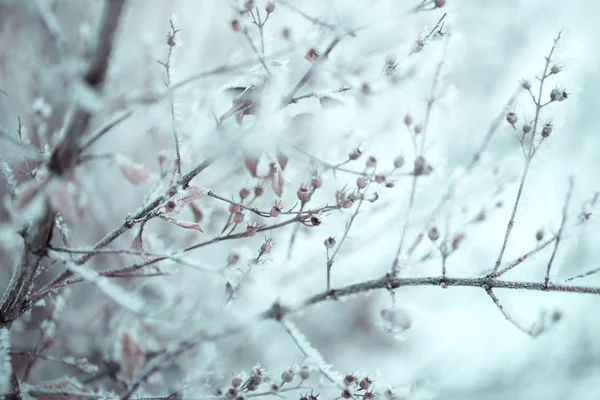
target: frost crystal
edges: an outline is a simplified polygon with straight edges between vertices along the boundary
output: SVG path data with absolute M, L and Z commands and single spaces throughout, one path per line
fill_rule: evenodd
M 10 378 L 12 374 L 11 360 L 9 355 L 10 347 L 10 333 L 8 329 L 2 328 L 0 331 L 0 396 L 10 391 Z

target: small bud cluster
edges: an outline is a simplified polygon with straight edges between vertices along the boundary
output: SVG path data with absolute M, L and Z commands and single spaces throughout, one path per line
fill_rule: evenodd
M 373 381 L 368 377 L 364 377 L 360 379 L 355 376 L 351 374 L 344 376 L 343 383 L 345 387 L 341 392 L 340 397 L 346 399 L 352 398 L 354 396 L 361 396 L 365 400 L 369 400 L 374 399 L 376 394 L 371 390 L 370 391 Z

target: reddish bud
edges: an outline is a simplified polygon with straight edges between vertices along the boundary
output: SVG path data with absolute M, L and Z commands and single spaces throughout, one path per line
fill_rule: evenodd
M 342 392 L 341 397 L 345 399 L 348 399 L 352 397 L 352 394 L 350 390 L 346 389 L 345 388 Z
M 277 394 L 279 390 L 279 385 L 275 384 L 272 384 L 270 389 L 270 393 L 273 394 Z
M 350 152 L 348 157 L 349 157 L 350 160 L 356 160 L 361 156 L 362 152 L 359 148 L 355 148 L 357 149 L 354 149 Z
M 356 378 L 352 375 L 346 375 L 344 378 L 343 382 L 345 386 L 349 386 L 355 382 L 356 380 Z
M 536 240 L 541 241 L 543 239 L 544 235 L 544 233 L 542 229 L 541 229 L 536 232 Z
M 415 125 L 414 128 L 414 133 L 417 135 L 421 133 L 422 131 L 422 126 L 420 125 Z
M 288 383 L 293 381 L 294 377 L 294 375 L 293 370 L 287 370 L 282 373 L 281 377 L 283 381 L 284 382 Z
M 238 254 L 234 253 L 229 253 L 228 257 L 227 258 L 227 265 L 230 266 L 237 264 L 238 260 L 239 262 L 240 257 Z
M 438 229 L 435 227 L 431 227 L 428 233 L 428 236 L 431 241 L 435 241 L 440 238 L 439 237 L 440 235 Z
M 371 156 L 369 156 L 366 162 L 366 166 L 369 167 L 375 167 L 377 163 L 377 161 L 375 157 Z
M 281 209 L 281 202 L 277 202 L 272 208 L 270 211 L 270 216 L 275 218 L 279 216 L 282 210 Z
M 452 248 L 453 250 L 457 250 L 463 240 L 464 240 L 465 236 L 464 234 L 460 233 L 453 238 L 452 243 Z
M 235 223 L 239 223 L 243 222 L 244 218 L 244 217 L 243 213 L 240 212 L 236 212 L 234 215 L 233 220 Z
M 552 126 L 550 123 L 546 123 L 542 130 L 542 137 L 546 138 L 549 137 L 552 132 Z
M 325 247 L 329 249 L 334 248 L 336 244 L 336 240 L 332 237 L 328 237 L 324 242 Z
M 386 178 L 385 176 L 381 174 L 377 174 L 375 177 L 375 180 L 376 182 L 381 184 L 381 183 L 385 182 Z
M 316 175 L 314 175 L 311 181 L 312 186 L 316 189 L 321 187 L 322 185 L 322 180 L 320 176 Z
M 234 400 L 237 396 L 238 392 L 236 388 L 234 387 L 232 387 L 228 389 L 227 394 L 227 398 L 230 400 Z
M 367 185 L 367 181 L 364 177 L 361 177 L 357 178 L 356 184 L 359 189 L 364 189 Z
M 236 19 L 235 19 L 231 21 L 231 26 L 233 30 L 233 31 L 238 32 L 242 31 L 241 30 L 240 22 Z
M 371 384 L 372 384 L 372 380 L 367 377 L 366 377 L 362 379 L 359 384 L 360 388 L 364 390 L 368 390 Z
M 262 244 L 260 249 L 261 253 L 263 253 L 267 254 L 271 251 L 274 244 L 271 238 L 267 239 L 264 240 L 266 241 Z
M 246 188 L 242 188 L 239 193 L 239 196 L 242 201 L 248 197 L 250 193 L 250 191 Z
M 241 378 L 237 377 L 236 377 L 232 379 L 232 386 L 235 387 L 239 387 L 243 382 Z
M 266 6 L 265 5 L 265 9 L 268 14 L 273 13 L 276 7 L 275 3 L 271 2 L 268 2 Z
M 255 0 L 247 0 L 244 5 L 244 7 L 249 13 L 253 9 L 255 4 L 254 1 Z
M 246 234 L 247 236 L 252 237 L 256 235 L 258 227 L 256 224 L 247 224 L 246 230 L 247 228 Z
M 408 126 L 410 126 L 413 122 L 413 118 L 410 114 L 406 114 L 405 118 L 404 119 L 404 123 Z
M 368 391 L 363 394 L 363 400 L 373 400 L 375 398 L 375 394 L 371 391 Z
M 303 366 L 299 373 L 300 376 L 302 380 L 307 380 L 310 376 L 310 371 L 308 367 L 307 366 Z
M 229 212 L 232 213 L 237 213 L 241 211 L 241 209 L 239 205 L 235 204 L 230 204 L 229 208 Z
M 309 201 L 310 197 L 310 193 L 307 188 L 307 187 L 303 185 L 298 189 L 297 194 L 297 196 L 299 200 L 303 203 L 305 203 Z
M 318 57 L 318 55 L 317 51 L 313 48 L 309 49 L 304 58 L 310 62 L 311 62 L 315 61 Z
M 257 198 L 258 197 L 262 196 L 264 192 L 264 188 L 261 186 L 256 186 L 254 189 L 254 194 Z
M 401 156 L 397 156 L 394 160 L 394 167 L 397 168 L 401 168 L 404 164 L 404 157 L 400 155 Z
M 440 8 L 444 6 L 446 2 L 446 0 L 435 0 L 434 3 L 435 8 Z
M 346 199 L 342 204 L 342 207 L 347 209 L 352 207 L 354 203 L 354 201 L 350 199 Z
M 310 219 L 312 225 L 315 226 L 319 226 L 321 223 L 320 219 L 317 217 L 313 215 Z

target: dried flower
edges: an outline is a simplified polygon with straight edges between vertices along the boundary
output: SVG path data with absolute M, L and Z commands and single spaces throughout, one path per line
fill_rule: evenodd
M 360 388 L 364 390 L 368 390 L 371 384 L 372 384 L 372 380 L 367 377 L 366 377 L 362 379 L 359 384 Z
M 341 396 L 342 397 L 345 399 L 348 399 L 352 397 L 352 394 L 350 390 L 346 388 L 346 389 L 343 390 Z
M 552 66 L 550 71 L 552 75 L 553 74 L 558 74 L 562 69 L 561 67 L 555 64 L 555 65 Z
M 531 129 L 531 125 L 527 124 L 525 124 L 524 126 L 523 124 L 522 130 L 524 134 L 526 134 L 530 132 L 532 128 Z
M 237 377 L 236 377 L 232 379 L 232 386 L 235 387 L 239 387 L 243 382 L 241 378 Z
M 310 219 L 312 225 L 315 226 L 319 226 L 321 224 L 321 220 L 317 217 L 313 215 L 312 215 Z
M 346 375 L 344 378 L 343 382 L 346 387 L 347 385 L 347 387 L 354 383 L 356 380 L 356 378 L 352 375 Z

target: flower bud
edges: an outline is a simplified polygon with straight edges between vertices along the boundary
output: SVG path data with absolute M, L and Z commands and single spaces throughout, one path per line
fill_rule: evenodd
M 316 189 L 321 187 L 322 185 L 322 180 L 320 176 L 316 175 L 315 174 L 312 178 L 311 182 L 312 186 Z
M 261 186 L 256 186 L 254 189 L 254 193 L 256 197 L 258 197 L 262 196 L 264 192 L 264 188 Z
M 310 376 L 310 370 L 307 366 L 303 366 L 301 369 L 299 374 L 302 380 L 307 380 Z
M 438 240 L 440 235 L 438 229 L 435 227 L 431 227 L 428 233 L 428 236 L 431 241 L 435 241 Z
M 344 378 L 343 382 L 345 386 L 349 386 L 356 381 L 356 378 L 352 375 L 346 375 Z
M 352 160 L 356 160 L 361 156 L 362 152 L 359 148 L 355 148 L 357 149 L 353 149 L 349 154 L 349 159 Z
M 361 380 L 359 385 L 361 389 L 366 390 L 368 390 L 371 384 L 372 384 L 372 380 L 367 377 L 366 377 Z
M 544 233 L 542 229 L 541 229 L 536 232 L 536 239 L 537 241 L 541 241 L 543 239 L 544 235 Z
M 271 217 L 275 218 L 279 216 L 281 213 L 281 203 L 279 202 L 274 205 L 273 206 L 269 213 Z
M 371 167 L 375 167 L 377 163 L 377 161 L 375 157 L 371 156 L 370 155 L 366 162 L 366 166 L 370 168 Z
M 269 1 L 265 7 L 266 12 L 269 14 L 274 12 L 276 5 L 275 7 L 275 3 Z
M 523 80 L 521 84 L 522 88 L 526 90 L 530 90 L 531 88 L 531 83 L 529 81 Z
M 397 168 L 401 168 L 404 164 L 404 158 L 401 154 L 400 156 L 397 156 L 394 160 L 394 167 Z
M 514 126 L 514 125 L 517 121 L 518 120 L 517 115 L 513 112 L 509 112 L 506 117 L 507 122 L 512 125 Z
M 241 378 L 237 377 L 236 377 L 232 379 L 232 386 L 235 387 L 239 387 L 243 382 Z
M 232 213 L 237 213 L 241 211 L 241 209 L 239 205 L 237 204 L 230 204 L 229 208 L 229 212 Z
M 552 75 L 553 74 L 557 74 L 561 71 L 561 67 L 557 66 L 559 65 L 556 65 L 556 64 L 552 66 L 550 71 Z
M 294 374 L 292 370 L 287 370 L 282 373 L 281 377 L 283 381 L 283 382 L 288 383 L 292 382 L 294 378 Z
M 242 201 L 248 197 L 250 193 L 250 191 L 246 188 L 242 188 L 239 193 L 239 196 Z
M 367 180 L 363 177 L 362 176 L 357 178 L 356 184 L 359 189 L 364 189 L 367 185 Z
M 444 6 L 446 2 L 446 0 L 435 0 L 434 3 L 435 8 L 440 8 Z
M 336 244 L 336 240 L 332 237 L 330 235 L 324 242 L 325 247 L 329 249 L 334 248 Z
M 236 212 L 234 215 L 233 220 L 235 223 L 239 223 L 243 222 L 244 218 L 244 217 L 243 213 L 240 212 Z
M 386 178 L 385 176 L 381 174 L 377 174 L 375 177 L 375 180 L 376 182 L 381 184 L 381 183 L 385 182 Z
M 240 22 L 236 19 L 235 19 L 231 21 L 231 26 L 234 32 L 239 32 L 241 31 L 241 27 Z
M 309 201 L 310 197 L 310 193 L 306 187 L 307 186 L 302 185 L 298 190 L 297 192 L 297 196 L 299 200 L 303 203 L 305 203 Z
M 421 133 L 422 131 L 422 126 L 420 125 L 415 125 L 414 129 L 414 133 L 417 135 Z
M 549 137 L 552 132 L 552 125 L 548 123 L 543 127 L 542 132 L 542 137 L 546 138 Z
M 410 126 L 413 122 L 413 118 L 410 114 L 406 114 L 405 118 L 404 119 L 404 123 L 408 126 Z
M 522 130 L 524 134 L 526 134 L 530 132 L 531 130 L 531 125 L 527 124 L 525 124 L 524 126 L 523 124 Z

